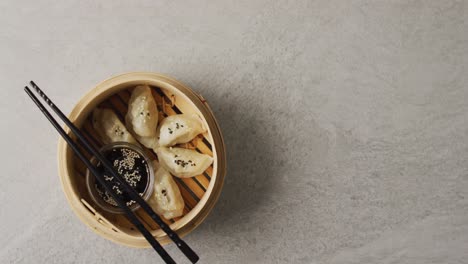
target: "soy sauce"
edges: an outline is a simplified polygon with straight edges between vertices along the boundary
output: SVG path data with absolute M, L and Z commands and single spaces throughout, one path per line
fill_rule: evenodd
M 142 197 L 148 185 L 149 175 L 149 167 L 144 157 L 134 150 L 126 147 L 116 147 L 104 152 L 103 155 L 110 161 L 113 166 L 115 171 Z M 136 203 L 124 189 L 118 181 L 99 163 L 98 162 L 97 167 L 100 171 L 104 171 L 104 178 L 112 187 L 113 191 L 125 202 L 128 207 Z M 100 183 L 96 181 L 95 183 L 95 187 L 98 194 L 105 202 L 115 207 L 119 207 L 116 202 Z

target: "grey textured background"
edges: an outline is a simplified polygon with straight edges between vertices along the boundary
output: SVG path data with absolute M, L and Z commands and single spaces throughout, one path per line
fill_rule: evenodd
M 113 1 L 24 1 L 2 0 L 0 4 L 0 51 L 2 175 L 1 188 L 0 263 L 160 263 L 154 251 L 133 249 L 114 244 L 96 235 L 77 219 L 68 206 L 60 186 L 56 168 L 56 134 L 21 89 L 31 79 L 36 80 L 67 113 L 83 94 L 103 79 L 128 71 L 155 71 L 172 75 L 205 96 L 213 108 L 223 130 L 228 150 L 228 173 L 220 202 L 203 224 L 185 239 L 200 253 L 203 263 L 468 263 L 468 106 L 467 69 L 468 1 Z M 171 245 L 167 250 L 184 263 L 184 257 Z

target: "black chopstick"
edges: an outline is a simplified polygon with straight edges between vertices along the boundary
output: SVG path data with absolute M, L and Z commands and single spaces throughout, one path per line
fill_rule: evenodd
M 113 177 L 122 185 L 124 189 L 130 196 L 134 200 L 138 203 L 141 207 L 161 228 L 192 263 L 196 263 L 199 259 L 199 256 L 166 224 L 139 195 L 118 173 L 116 173 L 109 161 L 91 144 L 87 140 L 80 131 L 63 113 L 37 85 L 33 81 L 29 81 L 31 85 L 36 91 L 47 103 L 51 108 L 70 129 L 84 146 L 89 153 L 95 156 L 97 160 L 99 160 L 106 170 L 108 170 Z
M 68 144 L 74 152 L 85 164 L 92 173 L 96 178 L 101 185 L 103 185 L 107 192 L 111 194 L 112 198 L 116 201 L 118 205 L 124 212 L 126 216 L 129 220 L 143 235 L 146 239 L 162 258 L 166 263 L 176 263 L 172 258 L 157 241 L 152 235 L 144 226 L 142 223 L 126 205 L 124 201 L 115 193 L 105 180 L 102 173 L 89 161 L 79 149 L 77 144 L 71 139 L 63 129 L 45 108 L 35 95 L 32 93 L 28 87 L 24 87 L 26 92 L 58 132 L 64 139 Z

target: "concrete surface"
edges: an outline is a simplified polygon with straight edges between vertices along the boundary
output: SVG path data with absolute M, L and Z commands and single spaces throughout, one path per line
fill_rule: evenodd
M 215 209 L 202 225 L 186 238 L 205 263 L 468 263 L 468 137 L 467 36 L 468 1 L 131 1 L 4 1 L 0 2 L 0 51 L 2 171 L 0 245 L 0 263 L 161 263 L 159 257 L 151 250 L 138 250 L 116 245 L 96 235 L 77 219 L 69 208 L 62 192 L 56 170 L 56 134 L 21 89 L 31 79 L 36 80 L 67 113 L 82 95 L 101 80 L 123 72 L 143 70 L 167 73 L 188 84 L 208 99 L 222 127 L 228 149 L 229 170 L 222 195 Z M 172 245 L 168 251 L 182 263 L 187 263 Z

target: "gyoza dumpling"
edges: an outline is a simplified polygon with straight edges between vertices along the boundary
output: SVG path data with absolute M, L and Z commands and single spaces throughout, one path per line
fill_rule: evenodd
M 199 117 L 195 115 L 183 114 L 179 114 L 166 117 L 161 123 L 159 129 L 159 146 L 172 146 L 179 143 L 184 143 L 188 142 L 193 139 L 197 135 L 206 131 L 203 127 L 201 121 Z
M 93 112 L 93 126 L 95 130 L 104 144 L 108 144 L 114 142 L 122 142 L 136 143 L 136 141 L 119 119 L 113 111 L 109 109 L 102 109 L 96 108 Z
M 137 86 L 133 91 L 130 99 L 128 105 L 128 111 L 126 115 L 126 124 L 137 135 L 141 137 L 152 137 L 156 135 L 156 131 L 158 120 L 158 113 L 156 103 L 152 95 L 150 87 L 146 85 L 141 86 Z
M 160 145 L 159 144 L 158 140 L 156 136 L 147 137 L 143 137 L 139 136 L 136 134 L 134 134 L 136 138 L 138 141 L 139 142 L 146 147 L 152 149 L 152 148 L 156 148 Z
M 180 191 L 171 174 L 163 167 L 158 165 L 156 161 L 154 162 L 155 174 L 155 178 L 154 189 L 153 193 L 148 202 L 155 212 L 167 219 L 170 219 L 181 216 L 183 213 L 184 205 L 184 201 L 181 195 Z
M 213 162 L 213 158 L 208 155 L 200 153 L 194 150 L 187 149 L 174 147 L 169 148 L 165 147 L 158 147 L 156 151 L 159 161 L 163 167 L 164 167 L 175 176 L 182 178 L 192 177 L 200 174 L 204 172 Z
M 139 142 L 146 147 L 151 149 L 153 148 L 157 148 L 159 145 L 158 137 L 157 134 L 153 136 L 146 137 L 142 136 L 140 136 L 133 131 L 131 126 L 132 125 L 128 123 L 130 122 L 126 122 L 126 124 L 130 133 L 136 138 L 138 142 Z

